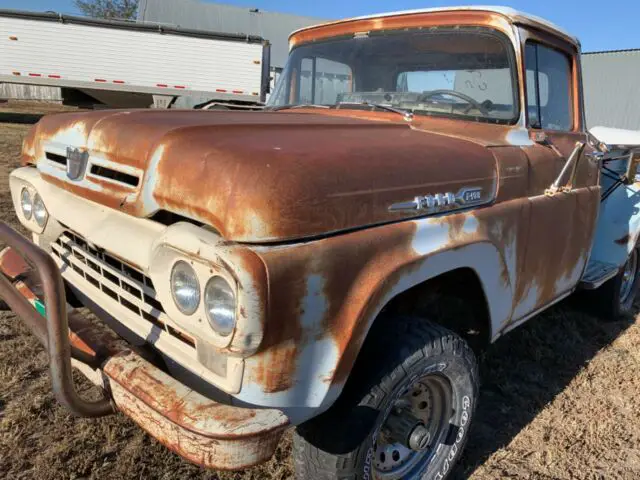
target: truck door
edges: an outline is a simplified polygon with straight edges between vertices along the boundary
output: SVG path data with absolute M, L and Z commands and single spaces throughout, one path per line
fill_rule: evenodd
M 575 179 L 569 191 L 550 195 L 545 193 L 557 177 L 576 146 L 576 142 L 586 142 L 582 106 L 579 57 L 573 46 L 552 38 L 546 39 L 528 31 L 523 31 L 525 58 L 525 77 L 527 120 L 531 136 L 535 141 L 533 145 L 523 148 L 529 159 L 529 176 L 528 193 L 531 211 L 525 260 L 520 266 L 514 303 L 514 320 L 520 319 L 571 292 L 581 277 L 589 256 L 600 200 L 598 166 L 583 156 L 578 161 Z M 571 175 L 563 176 L 563 184 L 569 181 Z

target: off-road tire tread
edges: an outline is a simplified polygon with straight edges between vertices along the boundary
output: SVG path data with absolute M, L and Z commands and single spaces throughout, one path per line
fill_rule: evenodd
M 373 332 L 364 347 L 352 372 L 350 382 L 354 381 L 366 388 L 366 382 L 373 383 L 358 403 L 378 407 L 395 384 L 398 373 L 404 376 L 419 359 L 446 352 L 458 356 L 465 357 L 471 364 L 475 392 L 479 387 L 478 369 L 474 354 L 466 342 L 456 334 L 438 324 L 417 317 L 403 316 L 393 318 L 393 328 L 386 329 L 381 336 Z M 297 431 L 294 432 L 293 455 L 297 480 L 361 480 L 357 464 L 361 447 L 345 455 L 335 455 L 324 451 L 305 440 Z M 333 408 L 323 414 L 323 420 L 314 426 L 311 421 L 298 428 L 312 429 L 314 439 L 324 437 L 326 442 L 334 433 L 331 428 L 332 409 L 338 408 L 350 399 L 341 398 Z M 357 374 L 365 368 L 370 372 L 378 370 L 372 367 L 372 362 L 398 366 L 377 381 L 371 376 Z M 379 345 L 383 344 L 389 356 L 380 355 Z M 360 391 L 359 387 L 351 390 Z

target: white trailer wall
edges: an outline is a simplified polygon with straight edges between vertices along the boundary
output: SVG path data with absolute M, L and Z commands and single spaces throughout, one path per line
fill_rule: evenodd
M 236 36 L 206 32 L 175 33 L 187 31 L 132 23 L 94 21 L 71 16 L 65 21 L 53 21 L 45 15 L 20 12 L 18 16 L 12 16 L 12 12 L 0 12 L 0 81 L 75 88 L 87 88 L 157 94 L 186 95 L 201 93 L 216 93 L 229 100 L 259 101 L 262 85 L 263 41 L 254 37 Z

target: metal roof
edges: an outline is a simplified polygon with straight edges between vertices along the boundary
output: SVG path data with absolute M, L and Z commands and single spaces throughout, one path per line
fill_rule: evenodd
M 215 3 L 206 3 L 196 0 L 140 0 L 137 21 L 152 22 L 167 25 L 174 25 L 183 28 L 259 36 L 271 42 L 271 62 L 273 67 L 282 68 L 288 56 L 288 37 L 289 33 L 304 26 L 322 23 L 327 19 L 307 17 Z
M 520 23 L 532 25 L 538 25 L 567 38 L 577 45 L 580 45 L 578 38 L 560 27 L 547 20 L 537 16 L 516 10 L 510 7 L 498 6 L 453 6 L 451 7 L 443 7 L 431 8 L 408 10 L 369 15 L 330 22 L 327 24 L 347 22 L 354 20 L 372 19 L 379 18 L 402 15 L 407 15 L 419 13 L 427 13 L 457 11 L 477 11 L 497 13 L 506 17 L 515 23 Z M 292 35 L 299 32 L 311 27 L 304 27 L 292 33 Z
M 585 95 L 586 119 L 588 127 L 603 126 L 636 130 L 640 130 L 640 97 L 638 87 L 638 79 L 640 79 L 640 49 L 605 52 L 593 52 L 582 55 L 583 80 Z

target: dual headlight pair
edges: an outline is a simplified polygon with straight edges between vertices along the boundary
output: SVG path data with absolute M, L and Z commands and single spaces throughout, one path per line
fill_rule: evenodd
M 198 278 L 194 270 L 187 262 L 180 260 L 173 265 L 170 278 L 172 296 L 177 307 L 184 315 L 193 315 L 200 305 L 202 297 L 206 317 L 212 329 L 222 336 L 229 336 L 233 331 L 236 324 L 236 300 L 234 290 L 225 279 L 219 276 L 213 276 L 207 282 L 202 296 Z
M 32 197 L 27 188 L 23 188 L 21 192 L 21 208 L 23 215 L 28 222 L 32 217 L 40 228 L 44 228 L 48 219 L 48 212 L 40 195 L 37 193 Z

